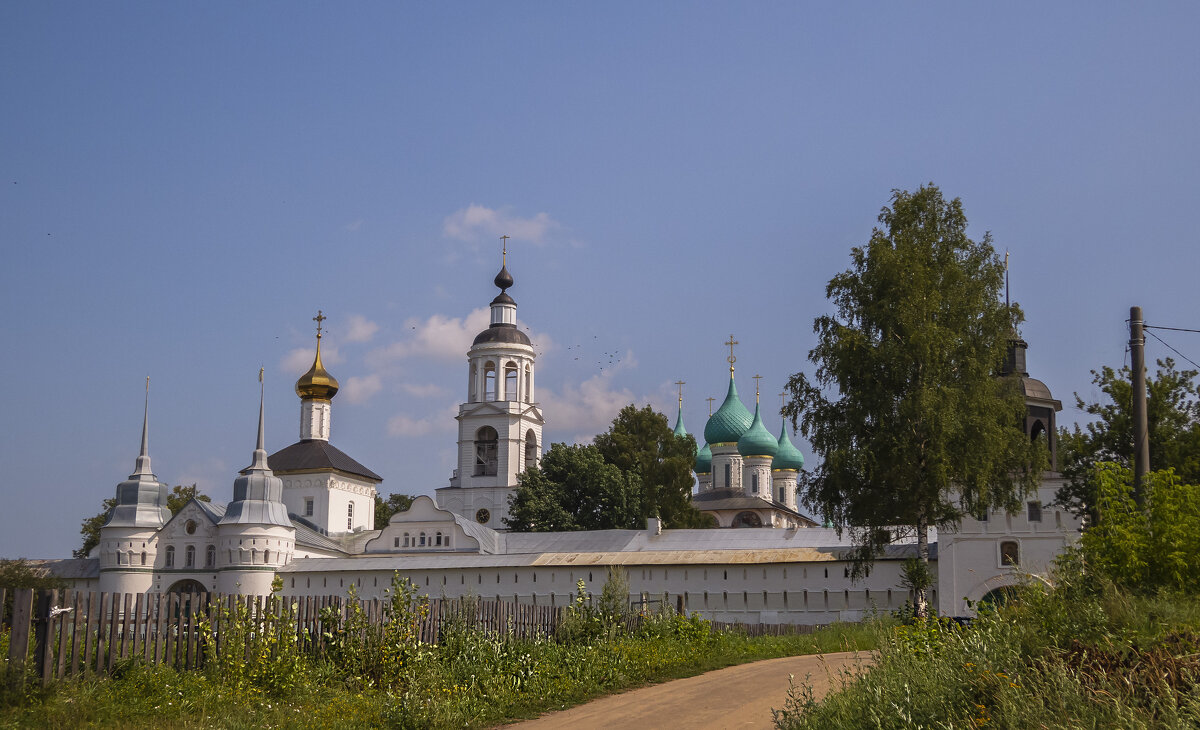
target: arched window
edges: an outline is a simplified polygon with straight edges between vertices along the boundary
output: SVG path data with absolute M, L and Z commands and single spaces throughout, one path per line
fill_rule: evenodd
M 1002 566 L 1015 566 L 1019 564 L 1019 544 L 1015 541 L 1004 541 L 1000 543 L 1000 562 Z
M 348 509 L 347 513 L 348 517 L 347 522 L 347 530 L 353 529 L 354 507 L 354 503 L 350 502 L 348 505 Z
M 265 549 L 267 550 L 264 550 L 264 555 L 263 562 L 266 563 L 270 563 L 270 553 L 269 549 Z
M 147 554 L 144 550 L 141 554 L 141 565 L 146 565 L 147 561 Z
M 216 558 L 216 549 L 214 545 L 208 545 L 206 551 L 206 567 L 210 568 L 215 566 Z
M 164 566 L 168 568 L 174 567 L 175 557 L 175 550 L 174 546 L 168 546 L 165 553 Z
M 757 472 L 752 472 L 751 477 L 751 481 L 752 493 L 757 494 L 759 487 L 759 476 Z
M 195 568 L 195 547 L 190 545 L 186 547 L 185 558 L 185 568 Z
M 426 546 L 427 537 L 426 539 L 426 533 L 421 532 L 419 538 L 419 545 L 422 547 Z
M 410 547 L 410 534 L 406 531 L 403 536 L 403 547 Z
M 495 401 L 497 397 L 497 378 L 496 365 L 489 361 L 484 365 L 484 400 L 489 401 Z
M 532 402 L 532 392 L 533 388 L 532 383 L 532 370 L 530 365 L 526 364 L 524 375 L 525 375 L 523 392 L 524 396 L 523 400 L 526 402 Z
M 498 445 L 498 435 L 496 430 L 490 426 L 485 426 L 476 431 L 475 446 L 475 476 L 493 476 L 497 474 Z
M 735 528 L 752 527 L 762 527 L 762 522 L 760 517 L 756 512 L 746 511 L 737 514 L 733 521 L 731 526 Z
M 535 432 L 530 428 L 525 435 L 525 468 L 527 469 L 536 467 L 538 463 L 538 459 L 539 451 Z
M 727 463 L 724 466 L 724 476 L 725 480 L 724 487 L 727 488 L 731 488 L 731 464 Z
M 504 375 L 505 379 L 504 386 L 504 399 L 508 401 L 518 401 L 518 369 L 515 363 L 510 362 L 506 365 Z
M 442 532 L 438 531 L 435 536 L 435 546 L 442 546 Z

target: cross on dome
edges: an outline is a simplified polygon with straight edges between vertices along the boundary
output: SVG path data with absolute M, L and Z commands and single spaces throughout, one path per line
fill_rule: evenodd
M 318 310 L 318 315 L 312 319 L 317 322 L 317 334 L 318 340 L 322 335 L 322 323 L 328 318 L 323 315 L 322 310 Z
M 736 357 L 734 354 L 734 346 L 738 344 L 738 341 L 734 340 L 732 333 L 729 340 L 723 344 L 727 345 L 730 349 L 730 354 L 727 359 L 730 365 L 731 374 L 734 370 L 734 364 L 736 361 Z

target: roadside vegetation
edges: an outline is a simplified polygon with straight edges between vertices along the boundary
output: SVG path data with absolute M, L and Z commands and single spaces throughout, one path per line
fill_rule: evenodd
M 1084 533 L 1080 546 L 1061 556 L 1052 577 L 1053 589 L 1036 581 L 1015 591 L 1005 606 L 981 607 L 979 617 L 967 627 L 939 618 L 918 619 L 879 629 L 876 665 L 862 677 L 845 676 L 842 689 L 817 703 L 807 682 L 796 683 L 783 709 L 776 712 L 776 726 L 786 729 L 829 728 L 1200 728 L 1200 569 L 1196 549 L 1200 536 L 1200 505 L 1193 501 L 1198 488 L 1181 484 L 1171 471 L 1151 473 L 1143 506 L 1134 505 L 1129 471 L 1112 464 L 1099 464 L 1091 475 L 1104 519 Z
M 279 630 L 283 625 L 258 624 L 236 614 L 223 639 L 245 649 L 211 657 L 204 669 L 187 672 L 130 661 L 112 676 L 62 681 L 46 689 L 0 690 L 0 727 L 217 727 L 240 728 L 281 727 L 485 727 L 575 705 L 599 695 L 751 661 L 782 656 L 871 648 L 876 633 L 862 624 L 835 625 L 807 635 L 749 637 L 735 632 L 713 632 L 707 621 L 666 610 L 630 622 L 626 602 L 617 599 L 622 579 L 618 574 L 593 607 L 581 591 L 556 636 L 530 642 L 473 629 L 464 621 L 452 621 L 436 646 L 418 642 L 415 629 L 424 607 L 410 583 L 394 580 L 387 623 L 382 632 L 367 632 L 365 617 L 353 613 L 340 623 L 330 615 L 325 654 L 317 660 L 304 653 L 293 631 Z

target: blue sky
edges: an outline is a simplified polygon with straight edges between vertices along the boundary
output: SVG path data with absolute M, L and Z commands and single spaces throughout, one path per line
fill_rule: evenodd
M 267 371 L 268 448 L 278 449 L 298 439 L 299 403 L 291 386 L 310 361 L 316 310 L 329 315 L 326 363 L 344 388 L 334 401 L 333 442 L 384 477 L 383 492 L 430 493 L 448 480 L 455 450 L 454 409 L 466 395 L 465 350 L 492 295 L 501 234 L 508 233 L 517 312 L 540 348 L 538 379 L 548 442 L 589 438 L 631 400 L 674 412 L 674 380 L 685 380 L 685 424 L 702 431 L 709 396 L 723 397 L 727 376 L 725 339 L 736 336 L 739 389 L 752 408 L 754 374 L 762 374 L 768 428 L 778 430 L 778 394 L 789 373 L 808 368 L 812 318 L 829 310 L 823 287 L 867 238 L 891 190 L 933 182 L 964 203 L 974 237 L 991 230 L 998 249 L 1012 251 L 1012 296 L 1025 307 L 1030 369 L 1064 401 L 1063 423 L 1078 420 L 1071 393 L 1095 397 L 1088 370 L 1123 363 L 1129 305 L 1142 305 L 1151 324 L 1197 327 L 1195 199 L 1200 188 L 1200 10 L 1194 4 L 732 3 L 45 3 L 0 4 L 0 291 L 6 418 L 1 447 L 0 556 L 61 557 L 78 545 L 78 526 L 133 468 L 140 433 L 144 376 L 151 375 L 151 452 L 157 476 L 226 500 L 254 445 L 259 365 Z M 1160 333 L 1188 357 L 1200 361 L 1197 335 Z M 1151 339 L 1150 358 L 1171 354 Z

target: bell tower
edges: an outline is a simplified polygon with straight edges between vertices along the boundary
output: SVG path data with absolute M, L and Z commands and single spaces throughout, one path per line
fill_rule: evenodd
M 437 489 L 438 506 L 495 529 L 504 530 L 503 518 L 508 515 L 508 501 L 518 485 L 517 476 L 528 468 L 537 464 L 541 456 L 543 418 L 535 394 L 535 352 L 529 338 L 517 327 L 515 302 L 507 291 L 514 283 L 506 265 L 506 235 L 501 269 L 493 281 L 501 292 L 491 301 L 490 326 L 476 336 L 467 354 L 468 367 L 467 400 L 460 405 L 458 416 L 458 459 L 448 487 Z

